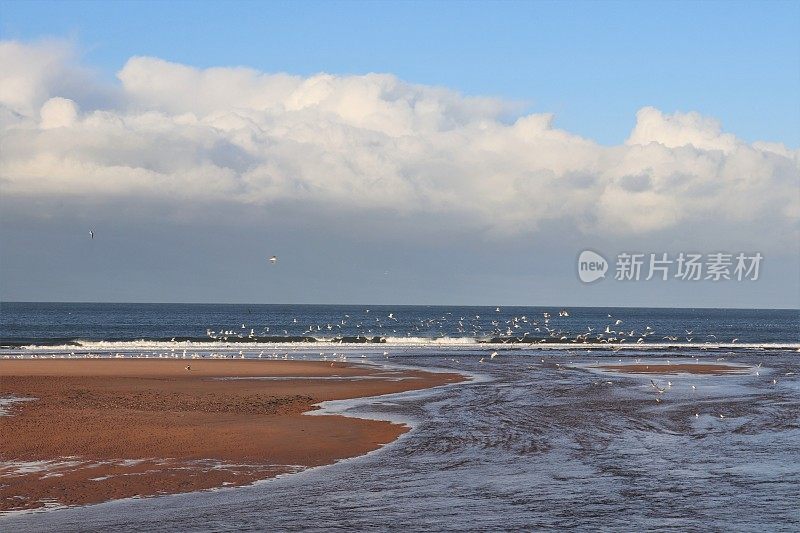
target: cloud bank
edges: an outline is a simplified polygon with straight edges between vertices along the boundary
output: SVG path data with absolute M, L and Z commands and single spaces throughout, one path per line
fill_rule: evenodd
M 638 236 L 677 231 L 763 232 L 765 239 L 797 239 L 800 208 L 800 151 L 777 143 L 748 143 L 723 130 L 717 120 L 694 113 L 666 114 L 649 106 L 638 111 L 635 126 L 625 143 L 610 147 L 554 127 L 551 114 L 520 114 L 514 104 L 496 99 L 467 97 L 448 89 L 407 83 L 389 74 L 296 76 L 264 73 L 245 68 L 195 68 L 150 57 L 132 57 L 117 74 L 118 84 L 101 83 L 62 43 L 1 42 L 0 47 L 0 188 L 4 200 L 18 205 L 35 200 L 170 202 L 212 206 L 222 204 L 257 210 L 290 203 L 331 212 L 389 213 L 402 217 L 434 215 L 461 225 L 489 228 L 494 234 L 521 235 L 558 223 L 585 235 Z

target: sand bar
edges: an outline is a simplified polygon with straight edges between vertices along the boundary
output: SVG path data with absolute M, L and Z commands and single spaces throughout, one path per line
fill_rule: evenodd
M 386 422 L 335 416 L 303 416 L 320 401 L 373 396 L 431 387 L 465 380 L 462 375 L 386 369 L 339 363 L 300 361 L 97 359 L 72 360 L 0 360 L 0 397 L 37 398 L 12 404 L 9 416 L 0 416 L 0 511 L 32 509 L 48 505 L 79 505 L 129 497 L 193 491 L 231 485 L 239 485 L 367 453 L 395 439 L 408 428 Z
M 749 369 L 746 367 L 720 364 L 706 363 L 682 363 L 666 364 L 659 363 L 655 364 L 627 364 L 603 365 L 596 367 L 602 370 L 616 372 L 642 374 L 677 374 L 681 373 L 694 374 L 716 375 L 731 374 L 739 374 L 746 373 Z

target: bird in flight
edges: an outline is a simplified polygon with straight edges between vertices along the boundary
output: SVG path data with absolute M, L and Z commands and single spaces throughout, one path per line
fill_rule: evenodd
M 92 239 L 94 238 L 94 233 L 91 229 L 89 232 L 91 240 Z
M 276 264 L 277 260 L 277 256 L 272 255 L 274 256 L 270 257 L 269 262 L 272 264 Z

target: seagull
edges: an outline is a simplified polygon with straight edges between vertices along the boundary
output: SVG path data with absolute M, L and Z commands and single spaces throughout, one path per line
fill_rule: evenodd
M 499 353 L 495 351 L 491 353 L 490 358 L 490 359 L 494 359 L 498 354 Z
M 191 371 L 191 367 L 192 366 L 188 365 L 184 368 L 188 371 Z
M 272 264 L 276 264 L 277 260 L 277 256 L 274 256 L 274 255 L 269 258 L 269 262 Z
M 90 236 L 90 239 L 93 239 L 94 237 L 94 233 L 91 229 L 89 232 Z

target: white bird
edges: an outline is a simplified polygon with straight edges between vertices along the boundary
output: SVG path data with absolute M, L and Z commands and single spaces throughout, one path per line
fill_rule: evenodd
M 89 232 L 91 240 L 92 239 L 94 238 L 94 233 L 91 229 Z
M 491 353 L 490 358 L 490 359 L 494 359 L 498 354 L 499 353 L 495 351 Z
M 276 264 L 277 260 L 277 256 L 274 256 L 274 255 L 269 258 L 269 262 L 272 264 Z

